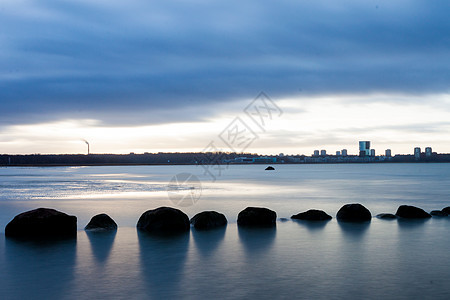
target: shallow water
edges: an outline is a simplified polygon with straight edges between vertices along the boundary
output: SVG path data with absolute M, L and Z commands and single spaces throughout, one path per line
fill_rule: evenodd
M 0 204 L 0 293 L 2 299 L 44 298 L 48 299 L 101 298 L 128 299 L 193 298 L 253 298 L 340 299 L 344 298 L 365 299 L 447 299 L 449 291 L 450 265 L 448 232 L 450 218 L 435 218 L 425 221 L 389 221 L 376 219 L 364 224 L 339 223 L 335 219 L 324 223 L 279 221 L 274 229 L 241 229 L 235 224 L 238 212 L 248 206 L 265 206 L 277 211 L 279 217 L 285 217 L 312 208 L 323 209 L 333 216 L 344 203 L 360 202 L 373 213 L 394 212 L 400 204 L 418 205 L 428 211 L 450 205 L 449 169 L 447 164 L 379 164 L 375 165 L 278 165 L 275 172 L 263 172 L 263 165 L 231 166 L 212 182 L 199 167 L 192 166 L 49 168 L 0 168 L 1 187 Z M 168 238 L 158 238 L 137 232 L 135 226 L 141 212 L 160 206 L 175 206 L 168 197 L 167 185 L 174 174 L 190 171 L 201 179 L 202 195 L 193 205 L 180 208 L 191 217 L 197 212 L 213 209 L 224 213 L 230 222 L 226 229 L 203 232 L 192 230 L 189 234 Z M 54 243 L 38 243 L 4 239 L 4 226 L 18 213 L 38 207 L 50 207 L 78 216 L 78 239 Z M 120 230 L 112 234 L 87 233 L 82 230 L 92 216 L 105 211 L 117 221 Z

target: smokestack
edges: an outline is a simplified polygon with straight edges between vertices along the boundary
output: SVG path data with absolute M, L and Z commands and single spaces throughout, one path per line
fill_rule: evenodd
M 84 140 L 83 140 L 87 145 L 88 149 L 88 153 L 87 153 L 89 156 L 90 152 L 90 146 L 88 141 Z

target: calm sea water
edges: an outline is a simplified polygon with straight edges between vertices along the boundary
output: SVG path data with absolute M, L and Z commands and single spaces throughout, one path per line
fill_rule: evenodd
M 237 213 L 248 206 L 263 206 L 275 210 L 280 218 L 288 218 L 293 214 L 312 208 L 323 209 L 334 217 L 342 204 L 358 202 L 366 206 L 374 215 L 384 212 L 394 212 L 400 204 L 416 205 L 428 211 L 450 206 L 450 164 L 370 164 L 366 165 L 276 165 L 276 171 L 264 171 L 264 165 L 228 166 L 214 182 L 197 166 L 140 166 L 61 168 L 0 168 L 0 299 L 126 299 L 221 298 L 226 299 L 257 298 L 332 299 L 447 299 L 450 292 L 450 241 L 449 237 L 450 218 L 435 218 L 425 221 L 387 221 L 374 218 L 370 223 L 360 224 L 339 223 L 335 219 L 325 223 L 311 223 L 279 220 L 273 229 L 243 229 L 236 226 Z M 191 217 L 202 210 L 216 210 L 225 214 L 230 222 L 226 229 L 203 232 L 192 230 L 189 234 L 170 238 L 157 238 L 137 232 L 134 225 L 144 211 L 161 206 L 175 206 L 183 195 L 200 195 L 199 183 L 194 181 L 182 186 L 169 185 L 173 176 L 180 173 L 192 173 L 200 179 L 201 197 L 180 203 L 189 206 L 178 207 Z M 22 242 L 4 238 L 4 227 L 18 213 L 39 207 L 51 207 L 78 217 L 79 232 L 76 240 L 51 243 Z M 92 216 L 103 212 L 108 213 L 119 225 L 118 233 L 108 234 L 87 233 L 82 230 Z

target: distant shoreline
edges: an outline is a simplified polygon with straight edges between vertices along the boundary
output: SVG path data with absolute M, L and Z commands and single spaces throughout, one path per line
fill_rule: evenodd
M 99 164 L 32 164 L 0 165 L 0 168 L 17 167 L 79 167 L 102 166 L 201 166 L 201 164 L 179 163 L 168 163 L 164 164 L 150 163 L 137 163 L 133 164 L 129 163 L 106 163 L 102 164 L 98 163 Z M 341 165 L 346 164 L 350 165 L 367 164 L 431 164 L 450 163 L 447 161 L 419 161 L 415 162 L 407 161 L 386 161 L 384 162 L 323 162 L 289 163 L 271 163 L 271 165 Z M 225 165 L 269 165 L 266 163 L 231 163 L 229 164 L 222 164 Z M 217 165 L 215 164 L 209 164 L 212 165 Z
M 424 155 L 419 156 L 409 155 L 381 156 L 375 156 L 361 157 L 354 155 L 330 155 L 316 156 L 294 155 L 279 155 L 265 156 L 253 153 L 208 152 L 188 153 L 161 153 L 127 154 L 41 154 L 19 155 L 10 155 L 4 154 L 0 155 L 0 167 L 44 167 L 67 166 L 126 166 L 197 165 L 203 166 L 212 165 L 247 165 L 256 164 L 261 165 L 284 164 L 344 164 L 389 163 L 445 163 L 450 162 L 450 154 L 438 154 L 434 153 L 430 156 Z

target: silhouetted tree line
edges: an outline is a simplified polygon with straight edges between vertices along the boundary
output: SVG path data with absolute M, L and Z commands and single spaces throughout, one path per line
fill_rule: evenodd
M 226 152 L 206 153 L 163 153 L 130 154 L 88 154 L 90 155 L 74 154 L 44 155 L 37 154 L 29 155 L 0 155 L 0 166 L 50 165 L 112 165 L 167 164 L 212 164 L 221 163 L 225 160 L 232 159 L 242 156 L 251 157 L 257 157 L 260 155 L 247 153 L 230 153 Z

